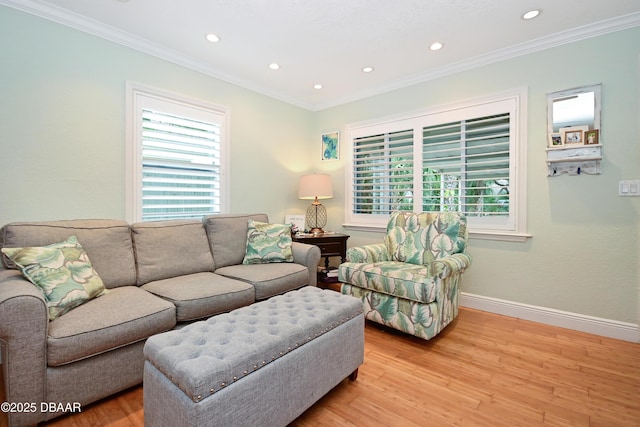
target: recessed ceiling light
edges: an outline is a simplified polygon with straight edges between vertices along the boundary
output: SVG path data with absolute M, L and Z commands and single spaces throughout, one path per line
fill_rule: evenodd
M 522 17 L 525 20 L 530 20 L 535 18 L 542 12 L 539 10 L 530 10 L 523 14 Z
M 220 38 L 216 35 L 212 33 L 210 33 L 205 36 L 207 40 L 213 43 L 219 42 L 220 40 Z
M 278 70 L 280 68 L 279 64 L 275 63 L 271 63 L 269 66 L 270 69 L 273 70 Z
M 318 90 L 323 88 L 323 85 L 321 84 L 315 84 L 313 87 Z
M 370 72 L 374 71 L 374 68 L 369 66 L 365 67 L 364 68 L 363 66 L 362 71 L 366 73 L 370 73 Z
M 429 48 L 430 50 L 435 51 L 442 49 L 444 45 L 442 43 L 438 42 L 435 42 L 431 44 Z

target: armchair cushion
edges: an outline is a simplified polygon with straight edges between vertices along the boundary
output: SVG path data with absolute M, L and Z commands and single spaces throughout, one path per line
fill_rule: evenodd
M 385 261 L 373 263 L 356 263 L 348 262 L 341 264 L 338 273 L 340 282 L 349 283 L 355 286 L 384 294 L 391 295 L 422 303 L 429 303 L 435 301 L 436 293 L 434 275 L 430 266 L 417 265 L 396 261 Z
M 387 233 L 385 237 L 385 245 L 390 256 L 393 260 L 420 265 L 425 265 L 434 260 L 443 258 L 455 253 L 463 252 L 466 245 L 466 218 L 457 213 L 452 212 L 442 213 L 428 212 L 418 213 L 399 211 L 392 214 L 387 226 Z

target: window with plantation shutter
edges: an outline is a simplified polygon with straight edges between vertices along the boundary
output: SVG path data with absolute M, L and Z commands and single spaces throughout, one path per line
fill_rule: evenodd
M 444 212 L 449 211 L 461 212 L 467 216 L 471 236 L 521 241 L 528 237 L 525 229 L 526 197 L 525 172 L 526 134 L 525 130 L 526 114 L 522 105 L 526 105 L 526 91 L 521 90 L 510 94 L 416 114 L 391 120 L 347 127 L 347 144 L 352 157 L 347 167 L 347 192 L 346 227 L 378 229 L 385 227 L 390 213 L 395 210 Z
M 225 137 L 227 114 L 224 108 L 209 105 L 175 96 L 167 96 L 131 88 L 131 162 L 132 178 L 128 184 L 130 191 L 128 211 L 132 221 L 197 218 L 209 214 L 223 212 L 227 195 L 225 179 Z
M 451 211 L 462 212 L 468 217 L 481 217 L 486 216 L 509 217 L 510 181 L 510 113 L 498 115 L 483 117 L 426 127 L 423 130 L 422 147 L 423 181 L 423 209 L 427 211 Z
M 358 138 L 353 140 L 353 212 L 357 214 L 388 215 L 395 210 L 412 210 L 413 183 L 411 178 L 413 174 L 413 133 L 412 129 Z

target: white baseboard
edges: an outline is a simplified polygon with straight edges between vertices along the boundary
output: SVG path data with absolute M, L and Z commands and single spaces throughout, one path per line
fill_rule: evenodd
M 460 305 L 466 307 L 536 322 L 623 340 L 633 342 L 640 342 L 640 325 L 595 317 L 547 308 L 508 301 L 462 292 L 460 296 Z

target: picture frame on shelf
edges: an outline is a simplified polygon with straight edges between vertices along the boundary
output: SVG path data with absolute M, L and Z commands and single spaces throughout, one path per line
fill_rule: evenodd
M 584 132 L 588 130 L 588 126 L 576 126 L 572 127 L 568 127 L 560 129 L 562 137 L 562 141 L 564 145 L 584 145 Z
M 599 144 L 599 130 L 597 129 L 592 129 L 594 130 L 589 130 L 585 132 L 584 139 L 584 144 L 587 145 L 594 145 Z
M 321 160 L 339 160 L 339 148 L 340 140 L 339 142 L 340 132 L 338 131 L 330 131 L 332 132 L 323 133 L 321 136 L 321 147 L 322 153 Z
M 560 148 L 564 146 L 562 135 L 559 133 L 553 133 L 549 134 L 549 147 L 552 148 Z
M 304 232 L 305 228 L 305 215 L 285 215 L 285 224 L 292 224 L 292 232 L 295 234 Z

